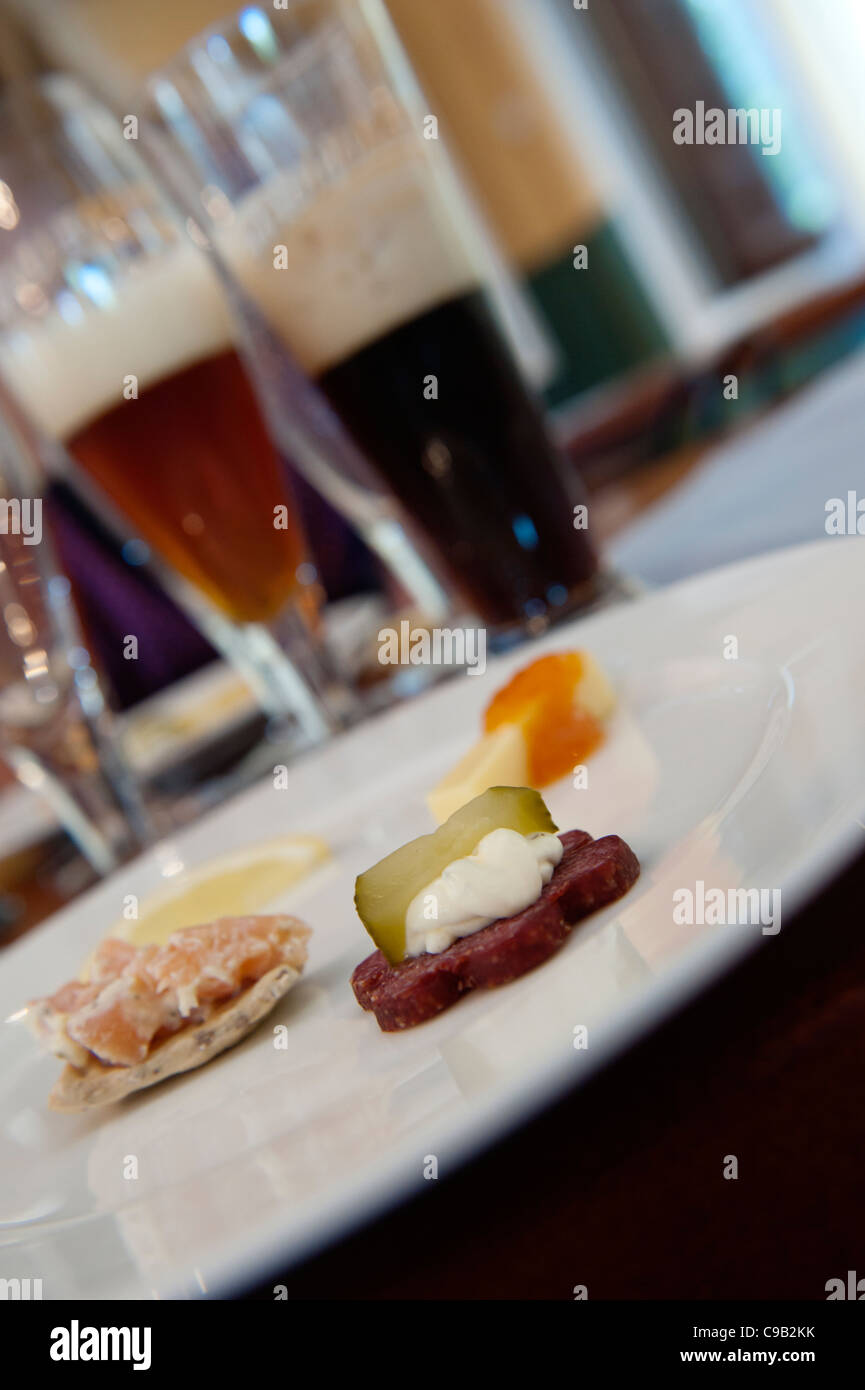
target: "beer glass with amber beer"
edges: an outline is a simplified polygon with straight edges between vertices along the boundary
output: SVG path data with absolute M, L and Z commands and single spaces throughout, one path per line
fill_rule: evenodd
M 150 81 L 154 106 L 216 249 L 272 330 L 323 392 L 354 439 L 435 547 L 473 610 L 499 632 L 537 627 L 592 600 L 601 583 L 578 481 L 561 460 L 492 311 L 489 293 L 489 244 L 446 158 L 433 112 L 426 107 L 382 4 L 375 0 L 289 0 L 281 6 L 247 6 L 233 21 L 206 32 Z
M 306 546 L 285 476 L 235 344 L 236 328 L 223 285 L 213 264 L 159 191 L 136 151 L 134 122 L 129 129 L 67 78 L 54 77 L 5 97 L 0 121 L 0 376 L 42 435 L 63 445 L 62 455 L 102 495 L 131 536 L 144 540 L 157 556 L 157 571 L 224 653 L 240 667 L 271 714 L 293 717 L 312 741 L 327 735 L 342 717 L 344 694 L 327 671 L 298 603 Z

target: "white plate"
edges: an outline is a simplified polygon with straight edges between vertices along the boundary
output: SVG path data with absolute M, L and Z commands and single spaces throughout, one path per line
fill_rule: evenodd
M 610 671 L 623 697 L 610 739 L 591 761 L 588 789 L 559 784 L 547 797 L 560 826 L 623 834 L 642 859 L 643 877 L 625 900 L 585 922 L 550 963 L 507 988 L 468 998 L 435 1021 L 404 1034 L 384 1035 L 353 1000 L 348 976 L 370 947 L 351 907 L 354 875 L 404 840 L 429 828 L 423 793 L 475 738 L 482 707 L 506 674 L 529 658 L 525 649 L 372 722 L 297 765 L 288 791 L 262 784 L 122 872 L 2 955 L 0 1017 L 71 975 L 131 893 L 146 894 L 181 857 L 186 866 L 290 828 L 323 834 L 334 847 L 335 862 L 273 905 L 299 911 L 316 928 L 305 978 L 257 1033 L 214 1063 L 102 1113 L 68 1117 L 50 1113 L 44 1103 L 59 1064 L 41 1055 L 19 1024 L 0 1026 L 0 1277 L 42 1278 L 44 1298 L 173 1296 L 231 1289 L 319 1246 L 423 1185 L 426 1156 L 436 1156 L 439 1177 L 599 1066 L 762 940 L 760 926 L 679 926 L 673 920 L 673 892 L 688 886 L 781 888 L 784 918 L 865 841 L 865 540 L 830 540 L 713 573 L 564 628 L 531 651 L 586 644 Z M 287 1051 L 273 1047 L 272 1024 L 289 1024 Z M 589 1048 L 574 1049 L 574 1029 L 587 1025 Z M 738 641 L 738 660 L 722 655 L 730 637 Z

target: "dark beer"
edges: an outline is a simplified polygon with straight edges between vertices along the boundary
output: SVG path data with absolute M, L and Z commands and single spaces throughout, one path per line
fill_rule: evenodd
M 582 501 L 576 477 L 567 476 L 486 298 L 484 256 L 432 154 L 410 133 L 390 141 L 359 159 L 287 218 L 281 208 L 290 202 L 291 176 L 278 175 L 242 199 L 233 224 L 219 236 L 220 249 L 256 306 L 332 403 L 348 430 L 437 550 L 457 586 L 489 624 L 504 627 L 555 615 L 586 601 L 598 563 L 584 529 L 575 529 L 574 506 Z
M 483 618 L 499 627 L 563 610 L 584 595 L 597 566 L 584 529 L 575 529 L 575 506 L 582 500 L 575 479 L 567 476 L 480 290 L 455 297 L 400 325 L 323 373 L 318 382 L 353 435 L 412 516 L 432 539 L 458 583 Z

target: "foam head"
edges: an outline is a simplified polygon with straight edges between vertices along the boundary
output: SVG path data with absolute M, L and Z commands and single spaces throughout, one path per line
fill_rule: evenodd
M 48 436 L 65 442 L 123 399 L 124 379 L 135 375 L 139 393 L 178 370 L 225 350 L 233 342 L 233 327 L 224 291 L 210 262 L 192 243 L 180 242 L 159 255 L 144 259 L 113 282 L 106 281 L 100 305 L 69 294 L 41 317 L 24 319 L 0 335 L 0 372 L 36 425 Z

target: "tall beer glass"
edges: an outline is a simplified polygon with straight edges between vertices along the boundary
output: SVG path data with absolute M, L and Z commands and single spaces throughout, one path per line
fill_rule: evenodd
M 116 120 L 67 78 L 53 78 L 6 98 L 0 120 L 0 375 L 43 435 L 62 443 L 68 456 L 165 563 L 161 572 L 218 646 L 242 668 L 271 714 L 293 716 L 311 741 L 326 736 L 340 717 L 333 700 L 341 698 L 296 607 L 305 543 L 279 460 L 235 345 L 235 327 L 217 271 L 161 196 Z
M 565 471 L 488 304 L 484 241 L 438 142 L 437 131 L 379 0 L 290 0 L 280 8 L 249 6 L 232 22 L 206 33 L 151 81 L 153 101 L 198 197 L 197 208 L 219 253 L 277 336 L 323 391 L 354 438 L 435 546 L 474 609 L 495 629 L 536 626 L 591 599 L 598 588 L 597 560 L 587 535 L 578 482 Z

